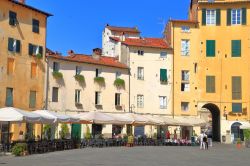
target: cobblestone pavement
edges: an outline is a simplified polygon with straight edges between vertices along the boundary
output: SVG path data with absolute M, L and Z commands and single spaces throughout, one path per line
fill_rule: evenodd
M 200 147 L 139 147 L 129 148 L 125 147 L 103 148 L 88 148 L 76 150 L 48 153 L 47 154 L 35 155 L 24 157 L 0 156 L 0 166 L 69 166 L 236 166 L 246 166 L 250 165 L 250 149 L 243 148 L 240 150 L 237 149 L 235 145 L 228 145 L 216 144 L 207 151 L 198 149 Z

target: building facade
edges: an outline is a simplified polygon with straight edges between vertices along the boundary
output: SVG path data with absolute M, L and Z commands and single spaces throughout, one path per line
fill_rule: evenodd
M 249 42 L 248 35 L 250 19 L 248 14 L 250 5 L 249 1 L 219 0 L 210 1 L 206 0 L 192 0 L 190 5 L 189 16 L 189 20 L 170 20 L 166 28 L 166 38 L 174 50 L 174 61 L 173 65 L 174 75 L 173 81 L 174 83 L 174 93 L 173 112 L 175 116 L 181 115 L 190 116 L 202 116 L 210 111 L 212 120 L 211 129 L 214 141 L 230 142 L 239 137 L 239 125 L 249 120 L 249 65 L 247 62 L 250 58 L 246 55 L 249 51 Z
M 0 36 L 1 40 L 0 47 L 0 92 L 1 96 L 0 101 L 0 107 L 14 107 L 30 111 L 43 108 L 45 104 L 44 96 L 45 92 L 44 86 L 45 82 L 46 65 L 45 60 L 46 36 L 47 18 L 52 15 L 34 8 L 25 4 L 25 1 L 1 0 L 0 3 Z M 20 134 L 25 133 L 29 128 L 25 126 L 25 124 L 11 125 L 11 139 L 15 140 L 19 138 Z M 6 140 L 6 131 L 2 131 L 2 139 Z M 5 124 L 2 124 L 4 130 L 6 129 Z
M 108 113 L 120 113 L 129 112 L 129 106 L 128 102 L 129 98 L 129 81 L 128 68 L 126 65 L 119 62 L 114 58 L 110 57 L 102 56 L 100 49 L 95 49 L 92 56 L 88 55 L 76 54 L 71 51 L 68 56 L 63 56 L 53 53 L 48 54 L 49 74 L 48 99 L 48 109 L 59 113 L 72 115 L 76 115 L 80 113 L 98 111 Z M 102 125 L 102 135 L 112 137 L 112 125 Z M 81 125 L 80 129 L 81 131 L 81 137 L 83 137 L 86 130 L 86 125 Z M 93 126 L 87 125 L 93 133 L 96 127 L 98 129 L 98 125 Z M 125 132 L 125 126 L 120 126 L 123 131 L 121 132 Z M 118 82 L 125 82 L 123 83 L 117 83 L 118 80 L 123 80 Z

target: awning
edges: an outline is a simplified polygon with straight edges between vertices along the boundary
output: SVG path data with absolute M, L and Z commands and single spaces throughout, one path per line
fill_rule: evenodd
M 76 117 L 80 118 L 80 121 L 87 122 L 95 124 L 113 124 L 117 123 L 117 120 L 113 117 L 107 114 L 100 112 L 85 112 L 87 113 L 83 113 L 73 116 Z
M 241 121 L 242 125 L 241 124 L 240 129 L 250 129 L 250 123 L 248 122 L 242 123 Z
M 204 126 L 208 123 L 206 121 L 200 118 L 196 117 L 184 116 L 180 116 L 182 117 L 175 117 L 175 119 L 179 122 L 177 123 L 181 126 Z
M 0 121 L 3 122 L 23 122 L 36 123 L 40 123 L 43 119 L 42 117 L 37 114 L 31 113 L 33 112 L 29 112 L 16 108 L 11 107 L 7 107 L 5 108 L 1 108 L 0 111 Z

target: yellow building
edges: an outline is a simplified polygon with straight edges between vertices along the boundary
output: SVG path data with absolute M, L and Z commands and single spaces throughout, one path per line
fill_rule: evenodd
M 52 15 L 34 8 L 25 4 L 25 1 L 1 0 L 0 3 L 0 56 L 0 108 L 5 107 L 14 107 L 30 111 L 43 108 L 45 105 L 45 80 L 46 66 L 45 59 L 46 37 L 47 18 Z M 11 125 L 11 139 L 15 140 L 25 135 L 27 129 L 29 129 L 28 124 L 25 128 L 25 124 Z M 0 139 L 6 139 L 6 125 L 1 124 L 3 130 Z
M 174 49 L 173 62 L 174 88 L 173 115 L 178 116 L 182 115 L 189 116 L 202 116 L 210 111 L 212 116 L 212 125 L 211 129 L 214 141 L 232 142 L 237 137 L 241 137 L 239 134 L 239 125 L 240 125 L 250 120 L 249 107 L 250 92 L 249 85 L 250 81 L 249 70 L 249 64 L 247 63 L 250 59 L 248 55 L 249 49 L 249 29 L 250 19 L 249 14 L 250 6 L 250 2 L 246 0 L 215 0 L 211 1 L 207 0 L 192 0 L 190 5 L 189 16 L 189 20 L 170 20 L 166 28 L 166 37 L 168 41 Z

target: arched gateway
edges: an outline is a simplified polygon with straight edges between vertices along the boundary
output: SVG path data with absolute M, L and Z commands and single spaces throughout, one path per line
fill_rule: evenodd
M 212 137 L 213 141 L 215 141 L 220 142 L 221 138 L 220 129 L 221 131 L 220 122 L 220 110 L 218 106 L 214 104 L 210 103 L 209 104 L 205 104 L 202 108 L 204 108 L 210 111 L 212 116 Z

